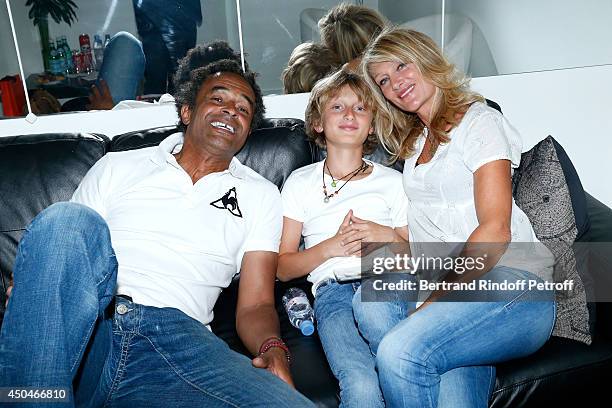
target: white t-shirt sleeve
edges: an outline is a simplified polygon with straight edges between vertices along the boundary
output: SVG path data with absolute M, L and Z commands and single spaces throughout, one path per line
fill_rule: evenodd
M 111 154 L 107 154 L 98 160 L 88 171 L 75 191 L 70 201 L 76 203 L 85 205 L 93 209 L 105 219 L 107 215 L 108 199 L 110 196 L 111 164 Z
M 498 160 L 510 160 L 512 168 L 516 168 L 520 163 L 522 144 L 520 136 L 516 129 L 498 112 L 484 112 L 476 117 L 467 129 L 464 141 L 464 162 L 470 171 L 474 172 L 487 163 Z
M 259 203 L 257 207 L 259 211 L 253 217 L 251 227 L 244 244 L 242 253 L 253 251 L 265 251 L 278 252 L 279 248 L 282 229 L 282 207 L 280 195 L 277 189 L 274 185 L 267 185 L 260 190 L 261 194 L 257 199 Z M 238 259 L 238 265 L 242 263 L 242 259 Z
M 401 177 L 397 177 L 397 187 L 392 191 L 396 191 L 395 198 L 391 205 L 390 212 L 393 225 L 393 228 L 403 227 L 408 225 L 408 201 L 406 193 L 404 191 Z
M 305 214 L 304 201 L 302 196 L 300 193 L 300 184 L 297 177 L 292 173 L 285 182 L 281 193 L 282 201 L 282 208 L 283 216 L 303 223 L 305 220 Z M 302 184 L 302 190 L 304 187 Z

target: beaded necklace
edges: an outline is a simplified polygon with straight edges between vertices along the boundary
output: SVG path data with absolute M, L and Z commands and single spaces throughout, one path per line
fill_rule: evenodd
M 329 174 L 332 179 L 331 187 L 336 187 L 337 183 L 331 172 L 327 166 L 325 158 L 322 174 L 324 199 L 322 200 L 327 204 L 330 198 L 339 194 L 339 191 L 354 177 L 361 172 L 365 171 L 369 166 L 366 162 L 362 160 L 360 166 L 346 175 L 341 178 L 337 179 L 337 181 L 340 181 L 349 176 L 350 176 L 339 188 L 332 193 L 328 195 L 327 192 L 327 188 L 325 182 L 325 170 L 326 168 Z

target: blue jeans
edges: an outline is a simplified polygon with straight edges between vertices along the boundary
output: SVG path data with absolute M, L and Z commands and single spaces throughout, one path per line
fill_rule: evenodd
M 331 280 L 325 284 L 318 287 L 316 293 L 314 309 L 320 339 L 332 372 L 339 381 L 340 391 L 340 408 L 355 407 L 373 408 L 385 406 L 379 384 L 378 377 L 375 368 L 375 360 L 366 342 L 359 333 L 354 317 L 352 304 L 358 284 L 346 283 L 341 283 Z
M 174 308 L 157 308 L 135 304 L 123 297 L 115 297 L 117 264 L 106 223 L 96 212 L 82 205 L 71 203 L 57 203 L 37 215 L 19 244 L 14 271 L 14 290 L 6 312 L 0 338 L 0 386 L 64 387 L 72 392 L 73 379 L 77 386 L 69 406 L 156 407 L 178 406 L 193 407 L 237 407 L 244 406 L 277 407 L 312 406 L 311 402 L 266 370 L 252 367 L 250 359 L 233 351 L 202 324 Z
M 197 26 L 201 23 L 200 0 L 177 0 L 170 2 L 162 0 L 133 0 L 134 12 L 138 34 L 142 41 L 146 59 L 144 93 L 151 94 L 174 93 L 172 78 L 177 69 L 179 60 L 186 56 L 187 52 L 196 45 L 197 35 Z
M 142 45 L 138 39 L 128 32 L 120 31 L 113 36 L 104 51 L 104 56 L 102 66 L 99 71 L 98 79 L 103 79 L 107 84 L 113 99 L 114 105 L 124 100 L 134 100 L 138 94 L 139 87 L 144 75 L 145 63 L 145 57 Z
M 388 405 L 394 407 L 436 407 L 453 403 L 447 406 L 487 406 L 494 371 L 491 366 L 500 362 L 529 355 L 539 349 L 549 338 L 553 328 L 555 317 L 554 293 L 549 292 L 546 300 L 542 300 L 542 294 L 537 295 L 539 300 L 533 300 L 532 293 L 525 289 L 506 293 L 508 301 L 474 302 L 449 302 L 439 301 L 428 305 L 399 323 L 386 334 L 378 347 L 376 361 L 382 392 Z M 531 273 L 501 266 L 494 268 L 482 277 L 496 282 L 536 278 Z M 453 373 L 451 380 L 444 384 L 445 375 Z
M 388 293 L 381 296 L 383 300 L 375 301 L 361 301 L 362 285 L 357 291 L 353 299 L 353 310 L 360 332 L 369 344 L 372 354 L 376 356 L 380 343 L 388 332 L 415 310 L 418 291 L 395 297 Z M 482 366 L 460 367 L 448 371 L 440 376 L 440 388 L 438 402 L 438 408 L 463 408 L 484 407 L 488 406 L 488 402 L 495 383 L 495 367 L 487 365 Z M 405 275 L 401 277 L 417 282 L 416 276 L 411 278 Z

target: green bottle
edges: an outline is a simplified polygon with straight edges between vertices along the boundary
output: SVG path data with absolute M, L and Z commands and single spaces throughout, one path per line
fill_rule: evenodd
M 59 57 L 54 43 L 51 39 L 49 42 L 49 69 L 51 74 L 56 75 L 61 75 L 63 72 L 63 66 L 62 68 L 63 61 Z
M 74 64 L 72 56 L 72 52 L 70 48 L 67 43 L 67 40 L 65 36 L 61 37 L 62 44 L 63 50 L 64 48 L 64 53 L 66 60 L 66 73 L 70 74 L 75 72 L 74 71 Z

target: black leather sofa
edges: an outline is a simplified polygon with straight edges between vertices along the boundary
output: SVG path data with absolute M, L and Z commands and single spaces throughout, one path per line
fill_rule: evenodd
M 105 153 L 155 145 L 176 130 L 172 127 L 163 127 L 117 136 L 111 141 L 101 135 L 65 134 L 49 134 L 0 138 L 0 270 L 1 274 L 0 301 L 0 318 L 4 311 L 5 294 L 12 268 L 17 244 L 27 225 L 37 213 L 52 203 L 68 199 L 88 169 Z M 570 340 L 552 337 L 540 351 L 526 358 L 498 364 L 495 391 L 490 402 L 490 407 L 593 406 L 608 406 L 610 402 L 597 404 L 592 401 L 606 401 L 612 372 L 612 322 L 611 303 L 598 303 L 597 308 L 597 323 L 594 343 L 589 346 Z M 249 137 L 247 143 L 238 156 L 240 160 L 276 184 L 280 189 L 292 170 L 320 159 L 321 153 L 318 148 L 306 141 L 302 122 L 294 119 L 269 120 Z M 281 321 L 282 333 L 294 355 L 292 370 L 297 388 L 320 406 L 330 407 L 338 405 L 337 384 L 328 366 L 316 335 L 304 337 L 289 324 L 280 302 L 280 298 L 285 289 L 292 286 L 303 287 L 310 295 L 309 284 L 302 280 L 286 283 L 277 282 L 277 308 Z M 216 305 L 213 331 L 237 351 L 248 354 L 235 332 L 235 308 L 238 278 L 222 294 Z M 594 198 L 586 195 L 591 228 L 579 239 L 589 242 L 612 242 L 612 210 Z M 374 160 L 381 159 L 383 155 L 375 153 Z M 612 279 L 605 284 L 612 289 Z M 609 259 L 599 261 L 611 263 Z

